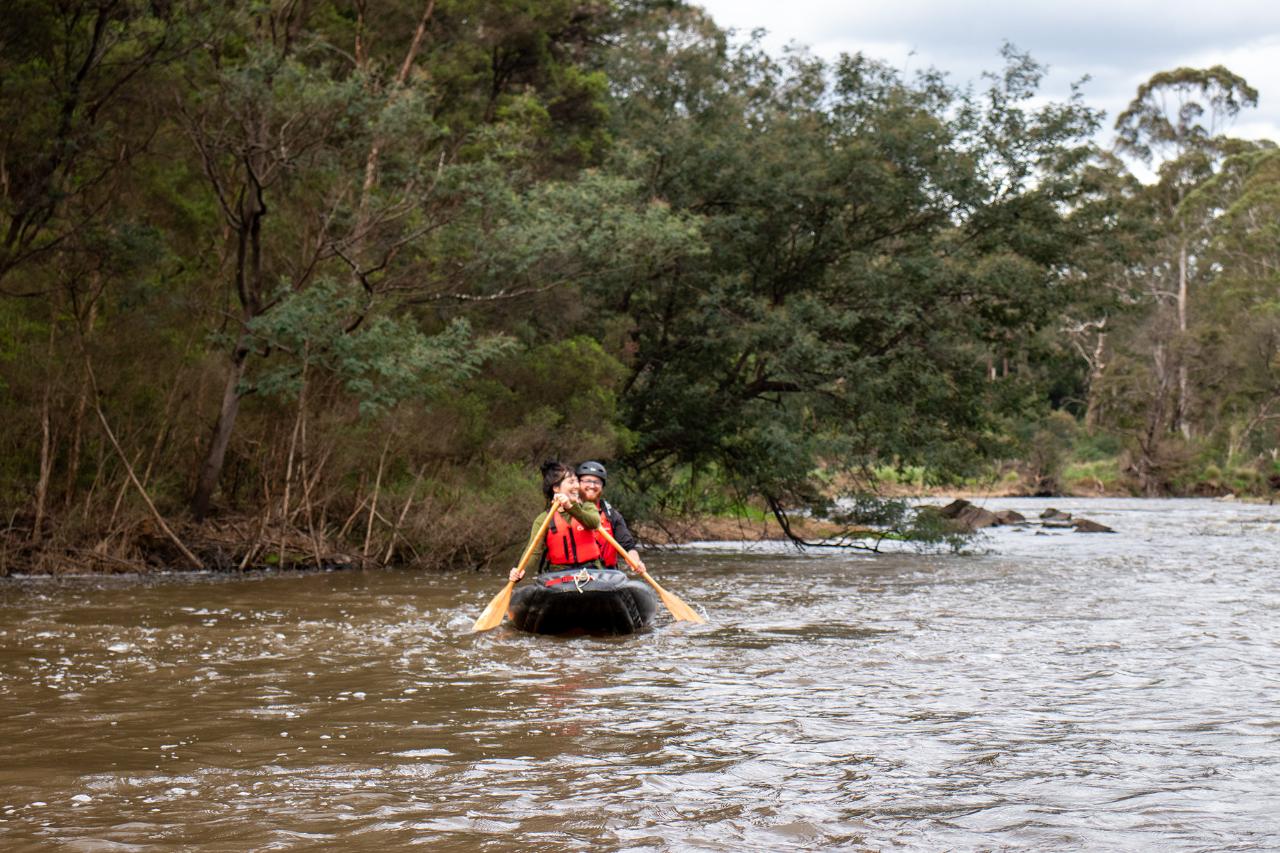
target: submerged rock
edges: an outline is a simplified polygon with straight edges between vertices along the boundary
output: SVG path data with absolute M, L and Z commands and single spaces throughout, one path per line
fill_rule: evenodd
M 1007 509 L 994 512 L 998 525 L 1013 525 L 1026 523 L 1026 517 L 1016 511 Z
M 955 526 L 963 530 L 974 531 L 999 524 L 996 514 L 975 505 L 965 499 L 958 499 L 939 510 L 941 516 L 952 521 Z
M 943 507 L 930 507 L 932 511 L 951 522 L 952 526 L 960 531 L 973 532 L 987 527 L 1029 525 L 1027 518 L 1016 511 L 1007 509 L 994 512 L 982 508 L 965 499 L 957 499 Z M 1039 527 L 1047 529 L 1073 529 L 1079 532 L 1092 533 L 1114 533 L 1113 528 L 1084 518 L 1074 519 L 1072 514 L 1051 507 L 1040 514 Z

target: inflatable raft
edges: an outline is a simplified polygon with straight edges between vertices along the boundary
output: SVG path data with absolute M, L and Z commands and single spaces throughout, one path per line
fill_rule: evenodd
M 657 597 L 645 584 L 628 578 L 622 571 L 611 569 L 590 570 L 582 569 L 539 574 L 532 584 L 515 589 L 510 602 L 508 616 L 516 627 L 527 632 L 543 634 L 560 634 L 581 633 L 597 635 L 622 635 L 634 633 L 650 624 L 657 606 Z

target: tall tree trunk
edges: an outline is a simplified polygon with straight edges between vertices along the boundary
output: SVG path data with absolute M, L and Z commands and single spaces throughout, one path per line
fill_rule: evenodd
M 83 429 L 90 390 L 89 378 L 86 373 L 82 378 L 79 392 L 73 416 L 65 487 L 64 506 L 69 508 L 74 500 L 83 442 Z M 81 337 L 87 341 L 91 336 L 96 319 L 98 308 L 96 294 L 101 291 L 100 274 L 95 272 L 94 277 L 96 286 L 94 290 L 95 296 L 89 303 Z
M 1175 412 L 1175 426 L 1187 439 L 1191 438 L 1191 427 L 1189 419 L 1190 400 L 1188 367 L 1186 361 L 1186 337 L 1188 329 L 1188 245 L 1184 239 L 1179 246 L 1179 280 L 1177 304 L 1179 337 L 1178 368 L 1178 397 Z
M 1101 413 L 1101 396 L 1098 389 L 1102 379 L 1105 368 L 1105 343 L 1107 334 L 1101 331 L 1097 337 L 1090 365 L 1090 373 L 1088 383 L 1087 400 L 1084 424 L 1086 431 L 1091 433 L 1096 429 Z
M 211 501 L 221 475 L 242 397 L 239 386 L 245 374 L 249 351 L 242 341 L 233 355 L 231 369 L 228 374 L 221 405 L 213 436 L 201 470 L 191 502 L 191 511 L 196 521 L 202 521 L 207 516 Z
M 367 558 L 370 546 L 375 518 L 377 517 L 377 506 L 381 482 L 391 436 L 388 434 L 381 454 L 376 476 L 362 553 L 363 557 Z
M 242 396 L 239 387 L 245 375 L 249 354 L 248 323 L 262 311 L 263 285 L 262 223 L 267 213 L 260 176 L 264 169 L 245 158 L 245 184 L 238 203 L 238 213 L 235 219 L 237 234 L 237 252 L 234 279 L 236 292 L 241 305 L 244 325 L 233 353 L 215 428 L 191 501 L 191 511 L 197 523 L 205 519 L 221 475 Z M 266 138 L 266 133 L 259 128 L 261 138 Z
M 56 319 L 51 319 L 49 331 L 49 346 L 45 374 L 45 381 L 41 409 L 41 441 L 39 473 L 35 496 L 34 517 L 31 535 L 32 542 L 39 542 L 42 537 L 42 531 L 46 510 L 48 493 L 52 470 L 53 452 L 50 418 L 53 378 L 54 351 Z
M 82 380 L 73 414 L 71 429 L 71 442 L 69 447 L 63 505 L 69 507 L 74 499 L 83 441 L 83 426 L 87 409 L 89 389 L 87 377 Z
M 1155 383 L 1144 429 L 1138 436 L 1138 455 L 1134 465 L 1142 492 L 1145 496 L 1154 497 L 1162 493 L 1164 484 L 1162 474 L 1161 447 L 1169 426 L 1166 420 L 1170 393 L 1170 368 L 1164 342 L 1156 342 L 1153 354 L 1153 376 Z
M 51 390 L 46 384 L 41 411 L 41 436 L 40 471 L 36 489 L 34 515 L 31 536 L 33 542 L 41 541 L 46 508 L 49 483 L 51 478 L 53 453 L 50 420 Z

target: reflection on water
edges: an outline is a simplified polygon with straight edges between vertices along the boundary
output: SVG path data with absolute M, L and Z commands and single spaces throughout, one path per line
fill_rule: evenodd
M 648 562 L 665 586 L 709 611 L 707 626 L 662 623 L 650 633 L 623 639 L 540 639 L 502 628 L 482 636 L 465 633 L 502 578 L 386 572 L 228 578 L 41 580 L 0 583 L 0 847 L 6 850 L 381 850 L 421 844 L 432 850 L 1225 849 L 1274 849 L 1280 841 L 1280 630 L 1277 626 L 1280 508 L 1217 503 L 1107 500 L 1055 502 L 1118 529 L 1117 536 L 999 529 L 976 556 L 863 555 L 713 547 L 653 555 Z M 1000 500 L 991 505 L 1038 512 L 1045 502 Z

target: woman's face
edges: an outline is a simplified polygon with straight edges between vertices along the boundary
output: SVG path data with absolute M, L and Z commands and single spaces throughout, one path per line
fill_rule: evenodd
M 555 494 L 563 494 L 575 500 L 579 500 L 579 483 L 575 474 L 570 471 L 560 483 L 555 486 L 553 490 Z

